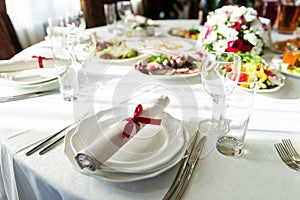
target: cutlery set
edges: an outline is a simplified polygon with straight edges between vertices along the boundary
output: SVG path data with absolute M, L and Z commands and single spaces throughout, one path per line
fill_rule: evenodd
M 15 101 L 20 100 L 32 98 L 39 97 L 43 96 L 48 95 L 54 94 L 59 92 L 59 90 L 58 89 L 54 89 L 52 90 L 39 91 L 35 92 L 27 93 L 19 95 L 10 96 L 6 97 L 0 97 L 0 103 Z
M 26 153 L 26 156 L 29 156 L 38 151 L 41 149 L 42 150 L 38 153 L 41 155 L 45 154 L 47 152 L 57 145 L 59 141 L 61 141 L 65 136 L 64 134 L 57 138 L 56 138 L 58 136 L 66 130 L 76 124 L 74 123 L 71 124 L 65 127 L 59 131 L 46 137 L 45 139 L 33 148 Z M 53 140 L 55 138 L 57 139 Z
M 191 178 L 195 165 L 196 165 L 204 145 L 206 140 L 206 136 L 202 137 L 199 142 L 197 142 L 198 136 L 201 133 L 197 132 L 192 141 L 190 145 L 186 151 L 176 176 L 171 186 L 168 191 L 163 198 L 163 200 L 167 200 L 172 199 L 179 200 L 182 196 L 187 186 L 189 181 Z
M 275 147 L 281 159 L 286 165 L 292 169 L 299 171 L 300 171 L 300 158 L 299 153 L 298 153 L 289 139 L 284 139 L 283 138 L 282 143 L 278 143 L 274 144 Z

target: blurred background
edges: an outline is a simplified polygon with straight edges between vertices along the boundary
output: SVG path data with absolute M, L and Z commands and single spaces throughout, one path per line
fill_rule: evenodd
M 47 0 L 40 1 L 38 0 L 0 0 L 0 40 L 3 47 L 0 53 L 0 59 L 8 59 L 23 49 L 43 40 L 46 35 L 45 25 L 46 26 L 48 17 L 53 17 L 69 15 L 78 15 L 79 11 L 82 11 L 86 21 L 86 28 L 90 28 L 105 25 L 106 23 L 104 15 L 103 6 L 104 3 L 114 3 L 118 0 Z M 249 0 L 130 0 L 133 13 L 153 19 L 199 19 L 199 25 L 204 23 L 208 12 L 227 4 L 236 4 L 254 8 L 261 1 Z

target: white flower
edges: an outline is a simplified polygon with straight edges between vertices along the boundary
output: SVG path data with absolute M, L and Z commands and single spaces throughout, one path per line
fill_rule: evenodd
M 229 39 L 227 40 L 236 40 L 238 35 L 238 31 L 234 30 L 236 29 L 228 28 L 224 28 L 221 33 L 227 38 Z
M 232 12 L 230 17 L 230 21 L 233 22 L 237 21 L 238 20 L 245 14 L 246 10 L 247 9 L 243 6 L 241 7 L 233 7 L 235 8 Z
M 203 42 L 206 44 L 210 44 L 216 41 L 217 39 L 217 32 L 212 31 Z
M 219 13 L 221 14 L 209 16 L 208 19 L 210 19 L 206 22 L 209 23 L 206 25 L 212 26 L 216 25 L 223 24 L 227 21 L 228 17 L 225 13 Z
M 220 40 L 216 42 L 213 46 L 213 50 L 217 52 L 222 52 L 226 51 L 226 50 L 228 46 L 227 47 L 228 41 L 226 40 Z
M 246 33 L 243 38 L 245 40 L 246 40 L 251 44 L 255 46 L 256 44 L 257 46 L 258 39 L 254 33 Z
M 247 8 L 247 9 L 244 15 L 246 22 L 250 22 L 254 21 L 257 17 L 257 11 L 252 8 Z

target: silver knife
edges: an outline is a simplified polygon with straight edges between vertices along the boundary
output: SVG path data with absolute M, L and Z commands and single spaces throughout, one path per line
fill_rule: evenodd
M 176 200 L 179 200 L 182 196 L 191 178 L 195 165 L 196 165 L 206 140 L 206 136 L 204 136 L 193 149 L 192 153 L 188 160 L 188 165 L 185 172 L 184 176 L 174 195 Z
M 42 148 L 46 145 L 47 145 L 49 141 L 50 141 L 61 133 L 63 132 L 70 127 L 76 123 L 73 123 L 65 127 L 59 131 L 45 138 L 43 141 L 33 148 L 26 153 L 26 156 L 30 156 L 31 155 L 37 151 Z
M 34 92 L 18 95 L 11 96 L 5 97 L 0 97 L 0 103 L 2 103 L 7 102 L 20 100 L 25 99 L 37 97 L 48 95 L 56 93 L 60 92 L 59 91 L 58 89 L 54 89 L 52 90 L 40 91 Z
M 46 153 L 57 145 L 58 143 L 59 142 L 66 137 L 64 136 L 66 135 L 63 135 L 48 145 L 39 152 L 39 155 L 42 155 Z
M 177 173 L 175 178 L 171 186 L 168 191 L 163 198 L 163 200 L 169 200 L 172 196 L 174 192 L 178 186 L 180 182 L 181 182 L 185 171 L 188 163 L 188 160 L 191 155 L 192 151 L 194 148 L 195 147 L 198 136 L 199 135 L 198 132 L 197 132 L 194 137 L 188 148 L 187 148 L 183 157 L 182 162 Z

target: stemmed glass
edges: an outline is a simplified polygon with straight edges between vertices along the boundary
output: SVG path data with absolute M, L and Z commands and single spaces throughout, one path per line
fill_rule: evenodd
M 86 31 L 74 34 L 75 33 L 70 32 L 67 37 L 67 46 L 72 58 L 72 61 L 73 65 L 77 66 L 78 76 L 79 88 L 80 92 L 88 92 L 89 80 L 87 72 L 87 64 L 94 59 L 96 48 L 96 43 L 95 34 L 90 31 Z
M 131 2 L 129 1 L 118 1 L 117 4 L 117 10 L 119 17 L 126 23 L 124 24 L 128 23 L 129 18 L 132 13 Z
M 224 120 L 225 101 L 226 95 L 230 94 L 234 89 L 236 84 L 226 81 L 225 74 L 228 72 L 232 72 L 239 76 L 239 72 L 241 68 L 241 58 L 236 54 L 228 52 L 224 52 L 222 53 L 209 53 L 205 55 L 202 67 L 201 74 L 201 78 L 205 91 L 212 97 L 213 107 L 212 115 L 211 119 L 207 119 L 199 122 L 198 128 L 203 134 L 212 135 L 219 135 L 220 133 L 224 133 L 228 131 L 228 126 Z
M 68 13 L 65 14 L 64 21 L 65 24 L 63 25 L 66 27 L 71 31 L 81 32 L 85 30 L 86 26 L 86 22 L 84 17 L 84 13 L 81 11 L 80 10 L 77 14 L 73 15 L 72 15 Z

